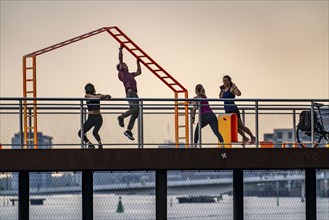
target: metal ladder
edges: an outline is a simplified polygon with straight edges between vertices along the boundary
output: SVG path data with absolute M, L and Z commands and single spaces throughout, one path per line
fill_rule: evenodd
M 109 27 L 107 31 L 111 36 L 115 39 L 129 52 L 154 74 L 158 78 L 174 92 L 175 99 L 182 98 L 188 98 L 188 91 L 173 77 L 156 62 L 147 54 L 135 43 L 117 27 Z M 178 148 L 181 140 L 185 140 L 185 147 L 188 147 L 189 139 L 188 109 L 188 102 L 186 101 L 181 102 L 175 101 L 175 140 L 176 148 Z M 183 95 L 183 97 L 179 97 L 179 95 Z
M 24 148 L 30 148 L 32 145 L 34 149 L 38 148 L 38 142 L 37 119 L 37 104 L 35 99 L 31 101 L 24 99 L 23 102 L 23 126 Z M 36 98 L 36 56 L 28 57 L 24 56 L 23 59 L 23 98 Z

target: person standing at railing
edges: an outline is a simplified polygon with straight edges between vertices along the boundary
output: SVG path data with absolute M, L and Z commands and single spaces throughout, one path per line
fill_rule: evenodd
M 128 66 L 123 61 L 123 46 L 121 45 L 119 49 L 119 64 L 117 65 L 118 75 L 119 78 L 122 82 L 124 86 L 126 95 L 126 98 L 138 98 L 137 91 L 137 83 L 135 79 L 135 77 L 136 77 L 142 74 L 140 63 L 138 59 L 137 62 L 137 71 L 135 72 L 129 72 Z M 123 113 L 117 117 L 118 122 L 119 126 L 124 127 L 124 118 L 131 116 L 128 124 L 127 129 L 124 133 L 124 135 L 128 137 L 131 140 L 135 140 L 133 136 L 132 130 L 134 126 L 135 121 L 138 117 L 139 113 L 139 101 L 137 100 L 128 100 L 130 108 L 129 110 Z
M 100 100 L 106 100 L 111 98 L 111 95 L 96 94 L 96 91 L 94 85 L 90 83 L 88 83 L 85 87 L 85 98 L 91 98 L 96 100 L 91 100 L 87 101 L 88 113 L 88 117 L 87 121 L 83 124 L 83 130 L 84 132 L 83 137 L 84 141 L 88 144 L 88 148 L 90 149 L 94 149 L 95 147 L 87 137 L 86 134 L 90 129 L 94 127 L 93 131 L 93 135 L 97 141 L 99 149 L 102 149 L 103 147 L 100 136 L 98 133 L 102 125 L 103 121 L 102 114 L 101 116 L 100 109 Z M 78 133 L 78 135 L 81 139 L 81 128 Z
M 234 113 L 237 115 L 238 121 L 238 133 L 242 136 L 243 140 L 243 144 L 244 144 L 249 141 L 250 141 L 251 145 L 255 143 L 256 139 L 248 127 L 247 127 L 242 123 L 241 116 L 239 110 L 239 109 L 233 100 L 231 101 L 226 100 L 228 101 L 224 101 L 224 107 L 225 113 Z M 231 77 L 227 75 L 226 74 L 223 78 L 223 84 L 220 88 L 219 98 L 230 98 L 232 99 L 236 97 L 234 96 L 241 96 L 241 92 L 236 85 L 232 81 Z M 244 134 L 247 133 L 250 137 L 250 139 Z
M 198 113 L 201 114 L 201 120 L 197 125 L 195 131 L 194 138 L 194 142 L 195 146 L 198 143 L 199 139 L 199 125 L 202 128 L 209 124 L 213 132 L 221 143 L 223 148 L 224 141 L 222 136 L 219 132 L 218 127 L 218 121 L 216 116 L 213 112 L 210 106 L 206 96 L 204 87 L 200 84 L 197 84 L 195 90 L 196 96 L 193 98 L 201 98 L 206 99 L 201 101 L 201 112 Z M 196 112 L 198 108 L 198 104 L 200 104 L 200 102 L 195 101 L 194 103 L 193 101 L 192 118 L 192 123 L 194 123 L 195 122 L 195 118 Z

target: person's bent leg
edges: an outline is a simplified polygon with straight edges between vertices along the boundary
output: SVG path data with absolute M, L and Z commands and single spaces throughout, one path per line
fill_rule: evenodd
M 224 147 L 224 141 L 222 136 L 219 131 L 218 126 L 218 121 L 215 115 L 214 116 L 214 117 L 212 121 L 210 122 L 210 126 L 213 132 L 216 136 L 217 137 L 219 142 L 221 142 L 222 147 Z
M 97 115 L 97 117 L 95 117 L 95 125 L 93 131 L 93 135 L 97 141 L 99 145 L 100 150 L 102 147 L 103 149 L 102 141 L 101 143 L 101 138 L 99 134 L 99 131 L 102 126 L 103 123 L 103 119 L 101 115 Z
M 129 117 L 131 115 L 136 111 L 134 108 L 136 105 L 137 104 L 138 106 L 138 101 L 132 100 L 128 100 L 129 105 L 130 109 L 120 115 L 124 118 Z M 134 92 L 130 90 L 127 93 L 126 98 L 138 98 L 137 94 Z
M 250 129 L 245 126 L 244 125 L 242 122 L 243 121 L 239 118 L 238 122 L 239 130 L 241 130 L 241 134 L 242 132 L 245 133 L 244 132 L 248 134 L 250 136 L 251 140 L 251 142 L 254 142 L 255 141 L 255 137 L 254 136 L 250 130 Z M 243 135 L 246 137 L 243 139 L 248 139 L 245 135 L 245 134 Z
M 127 129 L 124 133 L 130 140 L 135 140 L 133 136 L 132 130 L 134 126 L 135 122 L 139 115 L 139 101 L 137 100 L 132 100 L 128 103 L 130 103 L 130 107 L 129 114 L 131 114 L 131 115 Z M 138 98 L 138 96 L 135 92 L 131 91 L 128 92 L 130 98 Z
M 131 117 L 130 118 L 129 123 L 127 127 L 127 129 L 131 131 L 133 129 L 135 122 L 139 115 L 139 110 L 138 101 L 135 106 L 131 109 L 132 111 Z
M 87 143 L 89 148 L 94 148 L 94 146 L 87 137 L 86 134 L 94 125 L 93 122 L 93 117 L 90 115 L 89 114 L 87 121 L 83 124 L 83 128 L 84 132 L 83 137 L 84 142 L 86 142 Z M 78 133 L 78 135 L 81 139 L 81 128 Z
M 198 143 L 199 139 L 199 122 L 196 126 L 194 134 L 194 144 L 196 145 Z
M 118 123 L 120 127 L 124 127 L 124 118 L 128 117 L 134 113 L 133 106 L 134 106 L 134 102 L 137 102 L 133 100 L 128 100 L 129 106 L 129 110 L 128 110 L 117 117 Z M 126 97 L 127 98 L 136 98 L 136 95 L 138 99 L 138 96 L 132 91 L 128 91 Z

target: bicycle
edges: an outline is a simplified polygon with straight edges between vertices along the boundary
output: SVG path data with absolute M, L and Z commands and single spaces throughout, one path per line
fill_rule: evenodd
M 328 145 L 329 141 L 329 130 L 325 130 L 325 128 L 323 122 L 321 111 L 321 107 L 324 106 L 322 103 L 314 103 L 314 107 L 316 107 L 318 112 L 318 115 L 315 110 L 314 113 L 314 118 L 313 139 L 313 143 L 311 143 L 312 136 L 312 132 L 311 129 L 306 131 L 301 130 L 299 126 L 297 126 L 297 129 L 296 134 L 297 140 L 300 146 L 304 148 L 307 147 L 307 143 L 313 144 L 313 147 L 318 147 L 318 146 L 322 140 L 325 140 Z

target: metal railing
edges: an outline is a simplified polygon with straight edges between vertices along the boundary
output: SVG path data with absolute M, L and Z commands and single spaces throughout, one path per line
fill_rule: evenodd
M 52 130 L 61 129 L 68 136 L 71 141 L 64 143 L 60 143 L 57 139 L 52 146 L 57 147 L 79 146 L 86 149 L 82 134 L 79 143 L 75 141 L 80 128 L 83 134 L 83 124 L 86 120 L 87 110 L 86 101 L 91 99 L 77 98 L 0 98 L 0 109 L 1 131 L 0 142 L 5 148 L 15 145 L 9 141 L 13 134 L 9 132 L 19 131 L 19 148 L 27 148 L 36 146 L 33 141 L 29 141 L 26 147 L 24 143 L 23 130 L 23 110 L 25 106 L 28 110 L 33 108 L 33 104 L 24 104 L 26 100 L 30 101 L 37 100 L 38 115 L 46 118 L 39 118 L 39 123 L 43 123 L 42 127 L 47 128 L 58 125 L 59 126 L 64 115 L 67 122 L 74 124 L 80 124 L 79 129 L 71 134 L 60 127 Z M 296 128 L 298 117 L 301 111 L 308 110 L 314 110 L 314 103 L 324 103 L 327 114 L 329 110 L 329 99 L 235 99 L 235 101 L 240 110 L 243 123 L 250 121 L 246 124 L 254 129 L 252 130 L 256 137 L 256 143 L 250 147 L 260 147 L 260 143 L 262 139 L 261 135 L 269 131 L 274 131 L 274 129 L 291 129 L 293 133 L 290 141 L 296 143 Z M 102 144 L 106 147 L 121 147 L 125 146 L 142 148 L 149 147 L 175 147 L 175 138 L 170 136 L 174 122 L 175 101 L 182 102 L 187 101 L 190 103 L 193 101 L 199 103 L 198 112 L 200 112 L 202 99 L 171 99 L 149 98 L 139 98 L 139 115 L 136 126 L 138 142 L 133 142 L 120 138 Z M 101 107 L 102 115 L 106 117 L 105 124 L 107 120 L 116 121 L 117 116 L 129 108 L 128 99 L 115 98 L 110 100 L 101 102 Z M 218 146 L 218 143 L 213 141 L 206 141 L 212 138 L 204 138 L 211 136 L 208 131 L 203 131 L 199 125 L 199 147 Z M 225 114 L 223 101 L 232 99 L 208 99 L 210 105 L 216 115 Z M 189 123 L 190 135 L 190 143 L 180 143 L 180 146 L 185 146 L 194 147 L 193 139 L 194 127 L 190 119 Z M 46 119 L 56 114 L 59 118 L 52 123 L 48 123 Z M 235 143 L 224 143 L 224 145 L 240 146 L 241 142 Z M 312 124 L 311 142 L 313 143 L 314 124 Z M 115 123 L 110 131 L 117 132 L 116 125 Z M 190 117 L 193 105 L 189 103 Z M 178 107 L 183 112 L 185 106 L 182 105 Z M 202 121 L 202 115 L 198 114 L 198 120 Z M 5 117 L 13 117 L 13 120 L 9 120 Z M 274 117 L 283 117 L 279 121 Z M 326 128 L 329 129 L 329 124 L 325 124 Z M 34 137 L 30 131 L 29 136 Z M 154 137 L 156 141 L 153 140 L 149 137 Z M 38 143 L 39 148 L 43 143 Z M 167 125 L 167 131 L 163 132 Z M 326 119 L 329 115 L 323 116 Z M 46 135 L 53 135 L 51 132 Z M 79 120 L 75 119 L 79 116 Z M 162 139 L 166 141 L 158 140 Z

